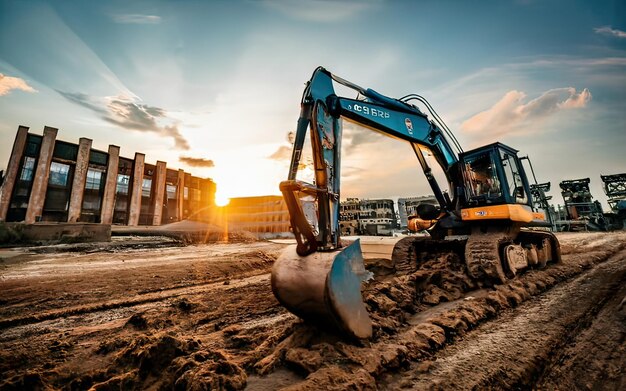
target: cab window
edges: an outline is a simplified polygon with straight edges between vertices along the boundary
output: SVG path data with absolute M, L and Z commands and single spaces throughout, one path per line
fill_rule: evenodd
M 506 181 L 508 186 L 506 190 L 511 197 L 515 202 L 524 204 L 528 202 L 527 194 L 526 194 L 518 165 L 514 155 L 513 155 L 501 150 L 500 155 L 504 172 L 506 177 Z
M 466 183 L 469 185 L 467 188 L 469 199 L 477 200 L 482 199 L 494 201 L 502 196 L 500 185 L 497 175 L 496 168 L 490 153 L 484 153 L 467 159 L 465 163 L 465 173 L 467 177 Z

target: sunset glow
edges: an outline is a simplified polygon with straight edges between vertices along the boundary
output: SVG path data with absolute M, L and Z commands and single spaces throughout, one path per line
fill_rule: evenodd
M 215 205 L 219 207 L 223 207 L 228 205 L 230 202 L 230 198 L 226 196 L 221 192 L 218 190 L 215 195 Z

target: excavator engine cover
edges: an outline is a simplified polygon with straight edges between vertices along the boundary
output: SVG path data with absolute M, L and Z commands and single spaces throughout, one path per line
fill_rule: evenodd
M 360 244 L 358 240 L 343 249 L 326 252 L 319 251 L 303 257 L 297 254 L 295 245 L 288 246 L 276 261 L 273 267 L 271 277 L 272 291 L 281 304 L 291 312 L 308 322 L 320 325 L 326 328 L 329 326 L 353 338 L 366 339 L 372 335 L 372 323 L 361 297 L 361 283 L 367 279 L 370 274 L 364 267 Z

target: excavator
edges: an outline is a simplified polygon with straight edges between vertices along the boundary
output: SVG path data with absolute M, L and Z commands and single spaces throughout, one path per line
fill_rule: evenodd
M 272 269 L 271 282 L 274 295 L 285 308 L 305 321 L 354 339 L 366 339 L 372 337 L 372 323 L 361 294 L 361 288 L 373 274 L 365 268 L 360 240 L 346 241 L 340 237 L 340 195 L 342 119 L 410 144 L 439 205 L 421 204 L 408 227 L 414 231 L 427 230 L 431 242 L 462 241 L 464 248 L 463 258 L 469 275 L 483 286 L 501 284 L 529 267 L 543 268 L 547 263 L 560 261 L 560 246 L 556 237 L 545 228 L 550 225 L 541 211 L 534 208 L 528 179 L 515 149 L 498 142 L 464 152 L 452 133 L 427 101 L 419 95 L 411 94 L 399 99 L 391 98 L 338 77 L 322 67 L 318 67 L 306 85 L 301 102 L 301 110 L 295 135 L 288 178 L 280 184 L 280 190 L 287 206 L 296 243 L 287 247 L 276 261 Z M 311 183 L 296 178 L 309 133 L 315 180 Z M 447 189 L 441 189 L 429 164 L 428 156 L 432 156 L 445 173 Z M 356 98 L 337 96 L 334 85 L 340 85 L 356 92 Z M 405 249 L 408 241 L 418 241 L 414 235 L 403 238 Z M 407 252 L 394 250 L 394 257 L 407 257 Z M 429 112 L 432 119 L 419 108 L 419 104 Z M 396 263 L 407 259 L 394 259 Z

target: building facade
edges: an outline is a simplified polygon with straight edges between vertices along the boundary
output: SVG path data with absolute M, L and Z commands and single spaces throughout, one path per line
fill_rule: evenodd
M 43 135 L 30 133 L 28 127 L 19 126 L 0 190 L 0 221 L 33 223 L 41 221 L 56 222 L 84 222 L 129 225 L 159 225 L 190 218 L 208 221 L 213 210 L 216 185 L 212 180 L 195 177 L 181 170 L 168 169 L 166 162 L 146 163 L 144 153 L 135 153 L 133 159 L 120 156 L 120 147 L 110 144 L 107 152 L 91 148 L 92 139 L 81 138 L 78 144 L 56 140 L 58 129 L 45 126 Z
M 350 198 L 340 203 L 340 226 L 342 235 L 392 235 L 395 228 L 397 228 L 397 219 L 393 200 L 389 199 L 367 199 Z
M 267 196 L 245 197 L 231 198 L 228 206 L 224 208 L 228 214 L 227 218 L 229 230 L 236 230 L 247 231 L 253 233 L 259 237 L 275 237 L 290 233 L 290 219 L 288 209 L 282 196 L 274 195 Z

